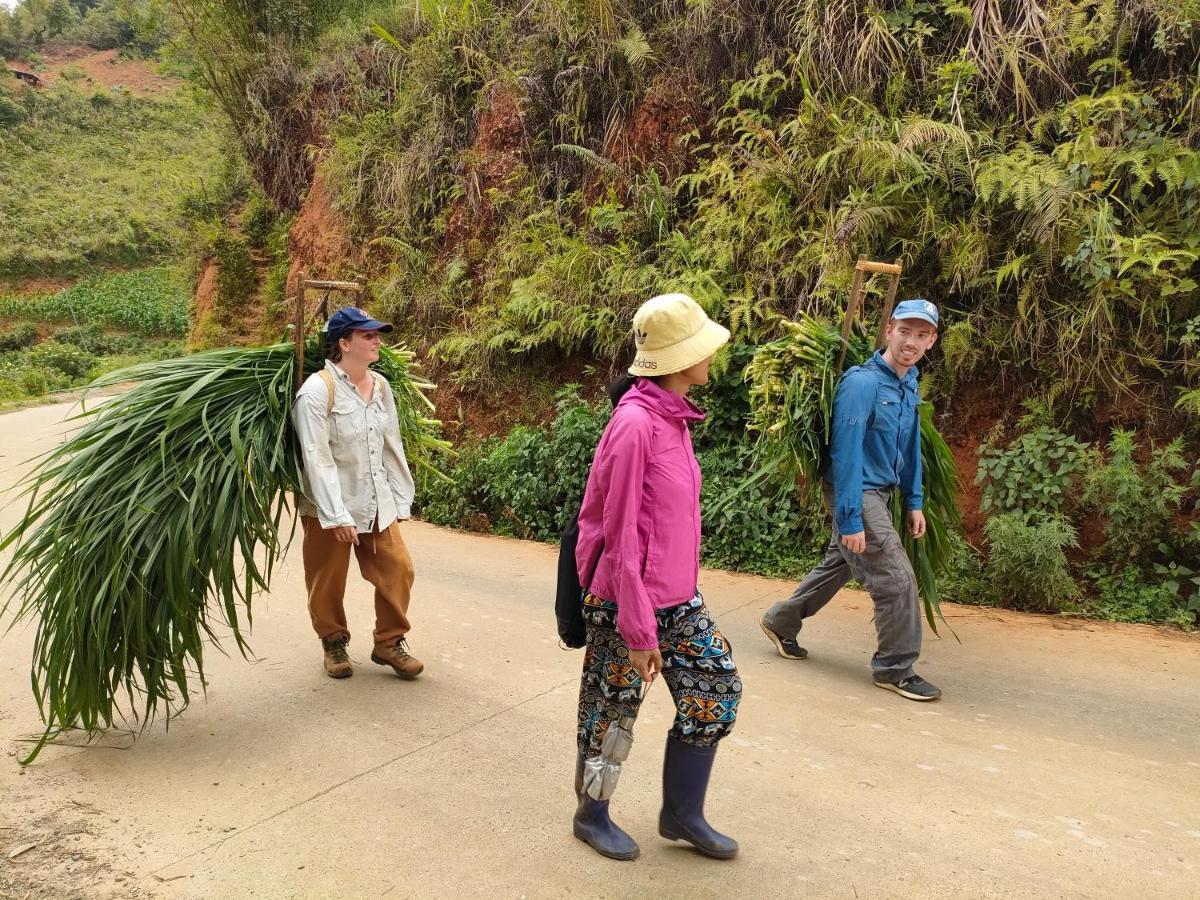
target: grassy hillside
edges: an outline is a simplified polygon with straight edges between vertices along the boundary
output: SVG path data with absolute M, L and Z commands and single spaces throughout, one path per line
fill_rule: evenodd
M 176 252 L 187 239 L 184 214 L 190 204 L 218 191 L 224 165 L 221 120 L 207 107 L 183 92 L 153 97 L 137 97 L 122 91 L 102 88 L 87 93 L 62 80 L 52 88 L 30 89 L 0 82 L 0 256 L 0 278 L 84 273 L 100 265 L 132 265 Z

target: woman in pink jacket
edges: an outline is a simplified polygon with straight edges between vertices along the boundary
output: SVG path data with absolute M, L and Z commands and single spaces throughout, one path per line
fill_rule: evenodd
M 609 801 L 594 799 L 583 786 L 587 758 L 599 756 L 603 739 L 614 721 L 636 717 L 644 687 L 662 673 L 678 711 L 667 740 L 659 834 L 671 840 L 685 840 L 706 855 L 727 860 L 737 854 L 737 842 L 711 828 L 704 816 L 704 799 L 718 741 L 732 729 L 742 688 L 730 649 L 697 589 L 701 528 L 699 500 L 701 475 L 692 447 L 689 424 L 705 417 L 686 396 L 691 386 L 706 384 L 711 357 L 729 338 L 728 330 L 711 321 L 691 297 L 673 293 L 646 302 L 633 317 L 637 355 L 628 372 L 634 377 L 621 397 L 596 451 L 580 514 L 576 560 L 584 595 L 587 642 L 579 704 L 576 791 L 579 798 L 573 833 L 603 855 L 615 859 L 636 859 L 638 844 L 608 818 Z

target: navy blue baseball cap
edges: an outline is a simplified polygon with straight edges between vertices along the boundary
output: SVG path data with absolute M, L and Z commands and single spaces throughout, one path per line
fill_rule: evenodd
M 326 341 L 331 344 L 343 337 L 349 332 L 354 330 L 377 331 L 384 333 L 389 333 L 394 330 L 392 325 L 375 320 L 356 307 L 344 307 L 337 311 L 328 319 Z
M 898 304 L 895 308 L 892 316 L 892 320 L 905 319 L 919 319 L 927 322 L 937 328 L 939 323 L 939 314 L 937 306 L 928 300 L 920 299 L 909 299 Z

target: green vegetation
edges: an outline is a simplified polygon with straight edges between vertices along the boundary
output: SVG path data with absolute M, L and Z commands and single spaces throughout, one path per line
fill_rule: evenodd
M 1153 435 L 1184 434 L 1179 498 L 1148 470 L 1137 470 L 1176 518 L 1157 515 L 1138 540 L 1161 543 L 1137 568 L 1143 585 L 1179 584 L 1175 611 L 1191 602 L 1186 518 L 1200 421 L 1199 152 L 1200 8 L 1162 0 L 1053 0 L 1019 3 L 708 0 L 685 4 L 430 0 L 402 4 L 291 0 L 256 11 L 227 0 L 207 0 L 185 23 L 207 84 L 230 117 L 264 193 L 282 210 L 296 209 L 314 172 L 305 147 L 314 108 L 336 110 L 320 168 L 353 235 L 368 251 L 375 295 L 409 335 L 471 385 L 567 360 L 617 364 L 626 353 L 631 310 L 655 292 L 685 289 L 736 332 L 727 388 L 708 397 L 715 429 L 696 436 L 715 493 L 738 489 L 756 505 L 812 467 L 820 435 L 807 412 L 790 421 L 793 466 L 736 483 L 755 453 L 747 433 L 754 394 L 739 379 L 755 348 L 788 338 L 783 320 L 838 321 L 857 256 L 904 262 L 904 293 L 936 299 L 945 309 L 943 340 L 925 371 L 926 396 L 957 422 L 956 395 L 982 383 L 1037 406 L 1039 417 L 1012 427 L 1013 409 L 984 447 L 979 477 L 987 512 L 1003 518 L 978 554 L 949 526 L 936 535 L 936 558 L 975 579 L 1020 573 L 1022 540 L 1053 537 L 1063 598 L 1011 600 L 1024 586 L 998 584 L 975 599 L 1049 609 L 1070 605 L 1069 581 L 1080 585 L 1078 608 L 1102 613 L 1129 591 L 1104 588 L 1122 551 L 1087 527 L 1073 549 L 1068 531 L 1090 515 L 1118 532 L 1120 489 L 1083 484 L 1085 474 L 1117 480 L 1118 449 L 1098 450 L 1097 419 Z M 564 498 L 578 494 L 578 474 L 568 466 L 559 485 L 537 452 L 569 425 L 561 421 L 477 446 L 460 461 L 461 489 L 429 497 L 430 516 L 544 537 L 554 533 Z M 822 513 L 807 492 L 793 498 L 794 518 L 767 504 L 740 518 L 736 502 L 711 506 L 707 554 L 727 565 L 783 570 L 790 555 L 749 524 L 755 514 L 805 555 L 823 541 Z M 507 476 L 523 467 L 541 473 L 535 486 Z M 938 448 L 939 467 L 953 475 L 948 449 Z M 834 373 L 824 372 L 817 396 L 828 396 Z
M 0 79 L 0 182 L 6 186 L 0 193 L 0 279 L 26 275 L 81 274 L 103 264 L 134 264 L 175 253 L 186 243 L 185 209 L 197 199 L 219 192 L 227 175 L 220 131 L 209 108 L 183 93 L 162 99 L 145 99 L 102 89 L 88 96 L 68 84 L 51 89 L 5 88 Z
M 1078 596 L 1078 589 L 1069 572 L 1066 550 L 1077 546 L 1076 532 L 1068 521 L 1055 517 L 1035 517 L 1031 520 L 1018 513 L 1010 512 L 994 516 L 988 520 L 986 528 L 990 547 L 985 572 L 993 602 L 1016 609 L 1043 612 L 1059 612 Z
M 559 394 L 557 416 L 545 427 L 519 427 L 503 438 L 477 442 L 462 449 L 454 467 L 446 466 L 454 481 L 424 477 L 417 496 L 421 517 L 436 524 L 486 530 L 528 539 L 556 541 L 566 521 L 581 503 L 593 452 L 611 412 L 607 399 L 593 404 L 580 399 L 576 386 L 568 385 Z M 726 438 L 709 420 L 697 430 L 697 450 L 704 477 L 701 504 L 706 524 L 701 551 L 706 564 L 797 578 L 816 559 L 810 549 L 826 527 L 822 517 L 806 518 L 803 509 L 778 500 L 781 482 L 770 479 L 747 490 L 743 482 L 754 452 Z M 722 386 L 718 383 L 707 390 L 707 407 L 719 417 Z
M 26 297 L 0 295 L 0 317 L 24 317 L 44 320 L 115 326 L 139 335 L 181 337 L 187 334 L 190 294 L 186 284 L 175 270 L 168 266 L 159 266 L 132 272 L 89 277 L 70 288 L 54 294 Z
M 695 434 L 705 472 L 706 560 L 730 567 L 793 575 L 825 541 L 825 515 L 809 490 L 792 491 L 799 474 L 811 488 L 821 423 L 810 414 L 828 398 L 835 374 L 824 368 L 802 399 L 788 358 L 774 374 L 757 365 L 792 340 L 786 321 L 838 322 L 858 255 L 904 263 L 904 295 L 925 295 L 943 305 L 944 329 L 922 379 L 958 452 L 985 437 L 977 474 L 987 521 L 960 535 L 949 517 L 929 542 L 950 598 L 1175 623 L 1196 621 L 1200 426 L 1200 7 L 1166 0 L 1045 0 L 1038 2 L 731 0 L 562 2 L 558 0 L 281 0 L 267 4 L 176 0 L 154 21 L 143 3 L 104 0 L 77 22 L 49 23 L 49 4 L 21 4 L 23 48 L 38 43 L 29 21 L 75 33 L 104 12 L 146 34 L 178 29 L 176 64 L 201 84 L 235 133 L 256 189 L 207 150 L 186 172 L 209 174 L 149 203 L 80 225 L 42 211 L 32 188 L 14 203 L 33 232 L 4 231 L 15 246 L 34 247 L 41 265 L 62 268 L 163 252 L 186 226 L 193 259 L 215 259 L 222 266 L 211 316 L 196 325 L 202 346 L 230 339 L 256 302 L 267 306 L 262 330 L 279 321 L 287 264 L 287 224 L 318 173 L 363 257 L 379 313 L 403 323 L 407 338 L 476 390 L 538 372 L 617 366 L 628 352 L 629 314 L 652 293 L 685 289 L 736 335 L 702 399 L 711 417 Z M 557 419 L 484 442 L 468 439 L 455 486 L 427 485 L 424 513 L 432 519 L 548 539 L 580 494 L 586 455 L 606 412 L 586 398 L 564 395 Z M 131 123 L 128 98 L 84 98 L 65 89 L 54 114 L 12 88 L 0 95 L 0 133 L 53 137 L 83 114 Z M 1004 396 L 993 427 L 956 433 L 981 390 Z M 942 506 L 951 511 L 952 458 L 946 446 L 930 447 Z M 70 351 L 54 351 L 26 378 L 64 378 Z M 103 335 L 57 335 L 55 342 L 98 357 Z M 775 375 L 792 379 L 793 395 L 773 400 L 761 393 Z M 792 415 L 774 432 L 763 402 Z M 763 451 L 785 447 L 789 464 L 772 468 Z M 1054 597 L 1022 580 L 1035 569 Z M 24 173 L 46 158 L 16 153 Z M 190 123 L 180 99 L 170 114 Z
M 1083 472 L 1091 459 L 1087 445 L 1051 426 L 1042 425 L 1022 435 L 1003 449 L 986 443 L 979 451 L 980 458 L 976 482 L 983 485 L 980 508 L 985 511 L 994 509 L 1000 512 L 1055 512 L 1064 508 L 1073 483 Z
M 6 56 L 30 58 L 48 39 L 81 40 L 98 49 L 121 48 L 144 55 L 154 52 L 166 42 L 173 30 L 168 7 L 159 0 L 21 0 L 12 8 L 0 4 L 0 53 Z
M 0 328 L 0 404 L 36 400 L 51 392 L 81 387 L 97 375 L 141 361 L 160 359 L 176 355 L 182 350 L 178 339 L 187 334 L 190 297 L 184 280 L 172 267 L 160 266 L 137 271 L 94 276 L 55 294 L 28 296 L 0 295 L 0 321 L 8 320 L 14 323 Z M 39 328 L 32 320 L 40 321 L 50 336 L 43 342 Z

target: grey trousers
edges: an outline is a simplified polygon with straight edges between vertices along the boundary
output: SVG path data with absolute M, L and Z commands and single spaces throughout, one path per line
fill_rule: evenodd
M 867 551 L 859 556 L 842 545 L 835 522 L 825 557 L 803 580 L 789 597 L 771 607 L 762 620 L 765 625 L 780 636 L 791 637 L 799 633 L 804 620 L 821 610 L 852 577 L 863 584 L 873 600 L 878 644 L 872 663 L 875 682 L 897 683 L 914 674 L 913 666 L 919 655 L 922 641 L 921 610 L 915 576 L 899 535 L 895 529 L 889 505 L 890 492 L 866 491 L 863 498 L 863 516 Z M 826 484 L 823 489 L 826 506 L 832 511 L 832 488 Z

